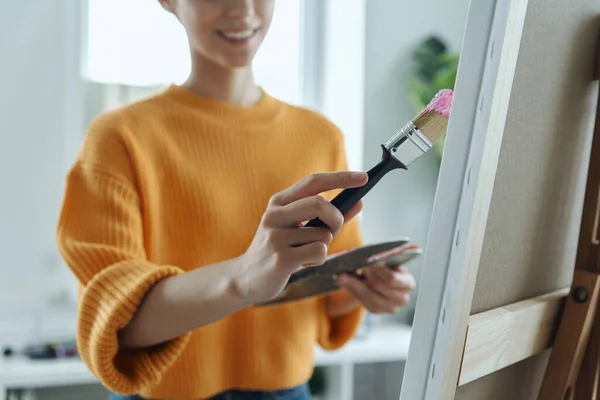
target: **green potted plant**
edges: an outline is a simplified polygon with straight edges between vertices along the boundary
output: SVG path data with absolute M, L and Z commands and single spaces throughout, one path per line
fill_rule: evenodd
M 411 103 L 417 112 L 422 110 L 440 90 L 448 88 L 454 90 L 457 73 L 459 58 L 458 54 L 449 52 L 447 44 L 437 36 L 430 36 L 421 41 L 412 52 L 413 68 L 409 83 L 409 94 Z M 441 159 L 444 143 L 444 138 L 434 145 L 434 150 Z

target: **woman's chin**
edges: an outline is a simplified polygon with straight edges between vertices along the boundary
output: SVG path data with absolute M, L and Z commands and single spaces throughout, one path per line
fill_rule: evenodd
M 249 67 L 252 65 L 252 58 L 246 58 L 244 59 L 227 60 L 224 64 L 224 66 L 231 69 L 237 69 Z

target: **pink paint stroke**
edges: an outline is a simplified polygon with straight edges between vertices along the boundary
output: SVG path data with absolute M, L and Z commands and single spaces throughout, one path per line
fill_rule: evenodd
M 434 111 L 445 117 L 449 117 L 451 112 L 453 97 L 453 91 L 450 89 L 443 89 L 437 93 L 435 97 L 430 102 L 427 107 L 421 111 L 420 116 L 430 111 Z

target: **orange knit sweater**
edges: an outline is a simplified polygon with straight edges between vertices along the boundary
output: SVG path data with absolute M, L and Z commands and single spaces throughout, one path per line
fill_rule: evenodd
M 330 296 L 349 296 L 344 292 L 273 307 L 250 307 L 221 320 L 188 333 L 156 349 L 129 352 L 118 349 L 117 332 L 129 322 L 146 293 L 158 280 L 241 255 L 250 244 L 270 196 L 316 171 L 333 171 L 347 168 L 342 135 L 335 126 L 314 112 L 288 105 L 265 94 L 258 104 L 245 108 L 208 99 L 175 85 L 156 96 L 99 116 L 90 126 L 78 158 L 67 176 L 66 192 L 58 225 L 58 244 L 64 259 L 80 282 L 80 300 L 77 339 L 82 359 L 94 374 L 110 389 L 116 392 L 160 399 L 203 399 L 232 388 L 272 390 L 294 386 L 308 380 L 312 373 L 313 349 L 317 343 L 325 349 L 339 348 L 353 336 L 361 321 L 363 308 L 333 321 L 325 312 L 325 303 Z M 352 220 L 332 244 L 329 252 L 337 252 L 362 244 L 357 221 Z

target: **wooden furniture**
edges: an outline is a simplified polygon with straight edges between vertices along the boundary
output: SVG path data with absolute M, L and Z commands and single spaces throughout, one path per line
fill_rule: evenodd
M 539 395 L 539 400 L 552 399 L 594 399 L 598 395 L 600 372 L 600 354 L 598 346 L 600 345 L 600 319 L 598 315 L 598 305 L 600 294 L 600 119 L 600 94 L 599 92 L 594 134 L 592 144 L 580 229 L 574 276 L 561 319 L 549 362 Z M 600 80 L 600 29 L 597 54 L 594 79 Z

